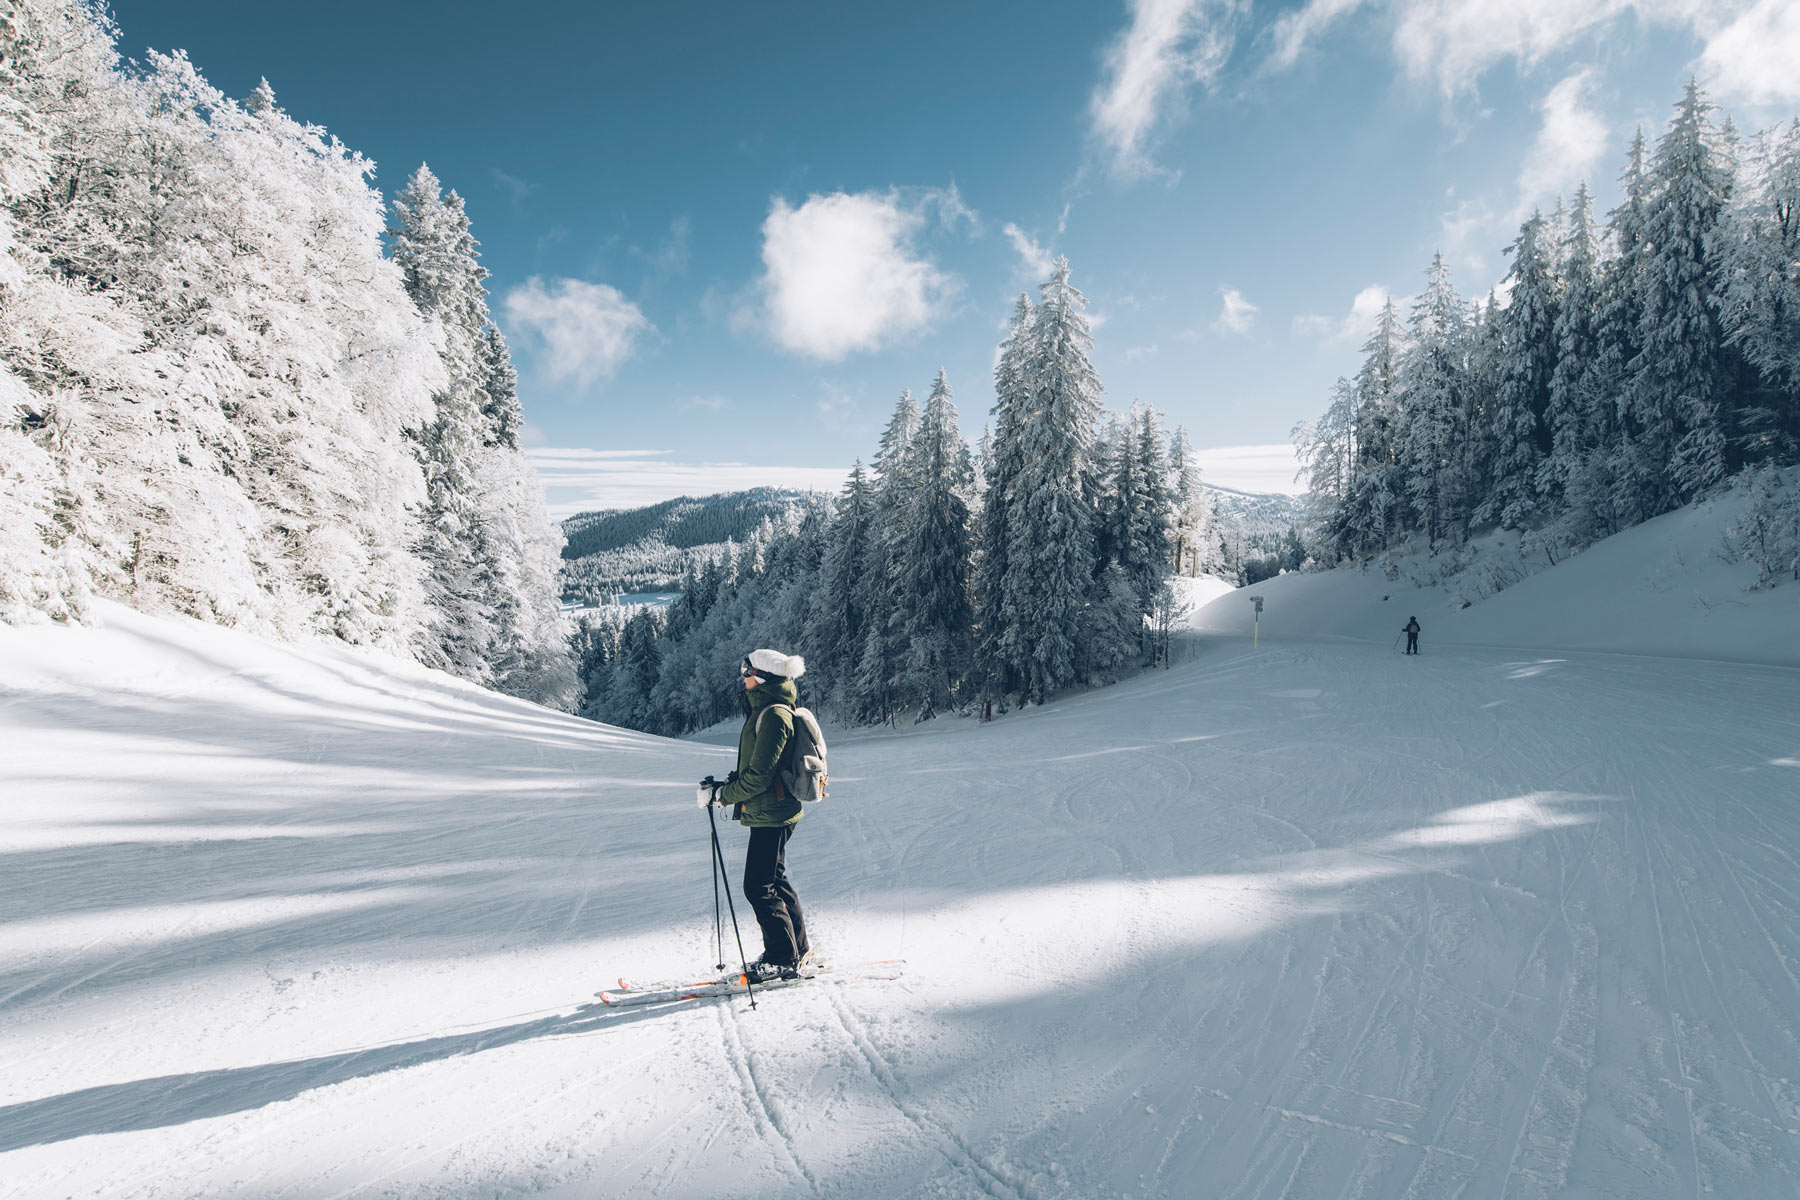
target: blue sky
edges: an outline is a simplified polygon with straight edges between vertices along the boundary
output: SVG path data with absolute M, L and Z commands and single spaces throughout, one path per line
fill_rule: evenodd
M 530 438 L 554 514 L 766 483 L 835 485 L 854 457 L 866 457 L 902 386 L 922 393 L 945 366 L 971 438 L 987 418 L 994 347 L 1013 297 L 1065 253 L 1097 319 L 1095 360 L 1115 409 L 1141 397 L 1187 427 L 1215 482 L 1261 490 L 1289 489 L 1288 429 L 1320 411 L 1334 376 L 1353 370 L 1366 324 L 1385 294 L 1410 295 L 1435 249 L 1444 249 L 1465 295 L 1483 294 L 1504 272 L 1503 251 L 1523 214 L 1587 178 L 1605 211 L 1634 124 L 1658 132 L 1690 73 L 1748 130 L 1800 112 L 1800 4 L 1784 0 L 1336 0 L 844 4 L 518 3 L 505 11 L 462 2 L 247 5 L 204 0 L 117 1 L 123 51 L 184 49 L 214 84 L 242 96 L 266 75 L 281 105 L 377 161 L 376 183 L 390 195 L 421 160 L 468 199 L 498 319 L 514 347 Z

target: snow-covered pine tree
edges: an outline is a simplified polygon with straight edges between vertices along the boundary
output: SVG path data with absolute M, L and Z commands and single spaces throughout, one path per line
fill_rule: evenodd
M 521 422 L 510 355 L 489 314 L 477 247 L 463 201 L 453 189 L 447 193 L 427 166 L 421 166 L 394 201 L 393 255 L 416 307 L 439 331 L 443 372 L 432 418 L 417 435 L 428 491 L 421 548 L 430 570 L 428 590 L 435 621 L 419 652 L 425 662 L 547 704 L 567 704 L 572 697 L 565 627 L 556 603 L 561 537 L 545 516 L 536 475 L 516 443 Z
M 1745 457 L 1786 463 L 1800 460 L 1800 119 L 1759 134 L 1743 161 L 1730 203 L 1714 237 L 1720 274 L 1721 321 L 1727 341 L 1758 374 L 1744 399 L 1737 424 Z
M 1538 472 L 1551 447 L 1546 419 L 1557 352 L 1555 333 L 1558 305 L 1552 256 L 1555 234 L 1548 230 L 1543 215 L 1535 211 L 1522 224 L 1517 238 L 1507 250 L 1513 258 L 1509 276 L 1512 286 L 1508 303 L 1498 316 L 1502 350 L 1493 404 L 1487 418 L 1494 449 L 1491 484 L 1477 509 L 1477 520 L 1497 520 L 1502 527 L 1519 530 L 1536 524 L 1539 514 Z
M 1579 386 L 1611 433 L 1586 457 L 1585 468 L 1567 483 L 1568 526 L 1572 530 L 1587 530 L 1597 539 L 1645 518 L 1639 493 L 1631 487 L 1633 454 L 1631 406 L 1632 366 L 1640 351 L 1644 283 L 1648 250 L 1644 232 L 1650 201 L 1645 139 L 1641 128 L 1635 131 L 1620 180 L 1621 202 L 1608 216 L 1607 235 L 1610 251 L 1599 264 L 1599 295 L 1594 325 L 1594 360 Z
M 429 634 L 417 648 L 422 661 L 479 683 L 491 682 L 496 597 L 490 579 L 493 556 L 485 524 L 479 459 L 488 429 L 479 336 L 486 319 L 482 269 L 461 198 L 452 191 L 447 197 L 429 166 L 421 165 L 394 200 L 393 255 L 416 307 L 439 329 L 445 379 L 434 397 L 435 413 L 418 435 L 418 450 L 428 483 L 420 550 L 428 565 L 428 595 L 433 615 Z
M 1331 402 L 1317 423 L 1303 421 L 1296 424 L 1291 434 L 1301 472 L 1307 479 L 1307 519 L 1324 560 L 1335 562 L 1348 551 L 1336 541 L 1334 519 L 1348 501 L 1357 465 L 1356 434 L 1357 387 L 1352 380 L 1340 376 L 1333 385 Z
M 1084 297 L 1070 282 L 1067 259 L 1058 257 L 1051 278 L 1044 283 L 1031 327 L 1030 348 L 1021 369 L 1027 404 L 1019 434 L 1019 470 L 1008 493 L 1007 563 L 998 618 L 1000 654 L 1017 678 L 1023 698 L 1039 704 L 1077 680 L 1081 667 L 1084 609 L 1095 592 L 1094 532 L 1097 522 L 1089 484 L 1102 384 L 1088 357 L 1092 344 Z
M 1173 556 L 1170 567 L 1173 572 L 1191 577 L 1217 570 L 1218 540 L 1214 533 L 1211 499 L 1203 485 L 1201 469 L 1185 428 L 1178 425 L 1169 443 L 1170 485 L 1177 511 Z
M 1468 394 L 1467 350 L 1470 326 L 1468 308 L 1456 291 L 1440 251 L 1427 272 L 1427 286 L 1413 306 L 1407 329 L 1407 345 L 1399 367 L 1400 417 L 1397 430 L 1398 460 L 1410 510 L 1429 545 L 1435 547 L 1441 539 L 1460 535 L 1467 519 L 1470 492 L 1459 468 L 1462 463 L 1461 448 L 1472 432 L 1465 419 Z
M 1137 416 L 1136 451 L 1144 481 L 1145 502 L 1142 508 L 1142 523 L 1135 535 L 1144 548 L 1144 559 L 1134 580 L 1145 603 L 1144 613 L 1147 617 L 1155 607 L 1160 593 L 1173 573 L 1176 535 L 1182 500 L 1174 485 L 1174 472 L 1168 453 L 1162 414 L 1149 405 L 1143 405 Z
M 919 427 L 919 412 L 910 390 L 904 388 L 881 438 L 875 461 L 874 516 L 860 580 L 863 617 L 862 644 L 854 679 L 855 710 L 862 719 L 885 723 L 897 714 L 898 706 L 893 689 L 897 673 L 905 655 L 904 618 L 897 601 L 901 555 L 909 530 L 906 525 L 913 480 L 912 444 Z
M 974 579 L 972 597 L 976 627 L 975 667 L 984 696 L 1015 694 L 1019 682 L 1001 640 L 1008 625 L 1003 619 L 1010 533 L 1010 504 L 1023 466 L 1022 437 L 1031 398 L 1024 371 L 1031 353 L 1034 307 L 1023 293 L 1017 298 L 1006 339 L 1002 342 L 994 373 L 995 398 L 993 431 L 986 437 L 981 467 L 984 483 L 983 499 L 976 522 Z
M 904 655 L 897 688 L 902 706 L 916 707 L 919 721 L 951 708 L 970 666 L 972 616 L 968 593 L 972 547 L 968 498 L 974 474 L 968 448 L 960 434 L 946 372 L 940 367 L 912 443 L 909 499 L 896 579 L 896 611 L 902 627 Z
M 1551 450 L 1538 471 L 1538 491 L 1549 513 L 1563 512 L 1570 481 L 1586 469 L 1589 456 L 1612 439 L 1611 398 L 1604 403 L 1585 386 L 1594 368 L 1600 285 L 1590 194 L 1584 182 L 1577 190 L 1561 238 L 1561 294 L 1552 330 L 1555 343 L 1555 362 L 1550 381 L 1546 422 L 1550 430 Z
M 860 459 L 855 463 L 834 508 L 821 567 L 820 598 L 806 643 L 813 648 L 809 660 L 809 675 L 814 676 L 814 690 L 823 689 L 822 697 L 841 707 L 847 713 L 853 709 L 850 690 L 858 657 L 865 620 L 862 607 L 862 572 L 866 561 L 874 516 L 874 490 Z
M 1637 494 L 1637 510 L 1652 516 L 1694 497 L 1723 479 L 1727 465 L 1722 418 L 1726 384 L 1715 282 L 1715 268 L 1707 248 L 1730 193 L 1729 153 L 1709 115 L 1713 107 L 1691 79 L 1668 130 L 1658 142 L 1650 173 L 1651 199 L 1643 231 L 1646 245 L 1639 355 L 1633 360 L 1629 401 L 1634 436 L 1629 485 Z
M 1398 473 L 1398 375 L 1404 337 L 1396 307 L 1391 296 L 1385 300 L 1372 333 L 1361 348 L 1366 360 L 1357 375 L 1356 442 L 1356 468 L 1349 492 L 1327 529 L 1330 541 L 1342 553 L 1364 557 L 1388 546 L 1400 527 L 1405 508 L 1404 488 Z

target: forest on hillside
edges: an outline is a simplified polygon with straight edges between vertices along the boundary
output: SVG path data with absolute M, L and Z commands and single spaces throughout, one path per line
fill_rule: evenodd
M 321 636 L 383 648 L 513 694 L 566 708 L 576 699 L 567 628 L 556 603 L 559 533 L 545 515 L 541 488 L 517 441 L 521 419 L 510 353 L 488 310 L 478 248 L 462 198 L 421 165 L 390 203 L 369 182 L 372 164 L 321 129 L 284 112 L 266 81 L 243 99 L 221 94 L 180 53 L 124 63 L 104 9 L 74 0 L 24 0 L 0 10 L 0 619 L 80 619 L 93 595 L 290 639 Z
M 1738 477 L 1755 500 L 1726 552 L 1758 556 L 1765 578 L 1800 574 L 1800 499 L 1779 468 L 1800 461 L 1800 119 L 1744 138 L 1691 81 L 1653 148 L 1639 130 L 1620 176 L 1621 202 L 1601 223 L 1585 183 L 1552 213 L 1532 212 L 1508 249 L 1510 268 L 1502 287 L 1473 305 L 1460 296 L 1440 253 L 1405 316 L 1390 297 L 1363 349 L 1366 359 L 1356 377 L 1338 379 L 1323 417 L 1294 431 L 1310 484 L 1311 553 L 1324 564 L 1360 559 L 1413 544 L 1434 554 L 1494 529 L 1520 533 L 1522 552 L 1552 562 L 1619 531 L 1706 495 Z

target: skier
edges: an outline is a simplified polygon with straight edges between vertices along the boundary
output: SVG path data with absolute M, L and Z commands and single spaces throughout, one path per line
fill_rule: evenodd
M 1402 628 L 1407 637 L 1407 645 L 1405 653 L 1411 655 L 1419 654 L 1418 639 L 1421 629 L 1416 617 L 1409 617 L 1409 622 Z
M 810 951 L 800 902 L 785 872 L 785 848 L 803 811 L 800 801 L 786 794 L 778 776 L 793 735 L 794 710 L 799 704 L 794 681 L 805 673 L 804 659 L 768 649 L 757 649 L 743 659 L 739 667 L 744 687 L 741 702 L 746 718 L 739 737 L 737 766 L 721 790 L 701 786 L 697 799 L 703 808 L 709 803 L 732 807 L 734 818 L 751 830 L 742 887 L 762 930 L 765 953 L 748 970 L 752 982 L 795 977 Z

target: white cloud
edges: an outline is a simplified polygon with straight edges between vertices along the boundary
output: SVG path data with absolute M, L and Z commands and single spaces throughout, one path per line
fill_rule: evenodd
M 1049 278 L 1053 268 L 1053 257 L 1046 248 L 1040 245 L 1016 225 L 1009 223 L 1002 229 L 1021 261 L 1021 269 L 1035 283 Z
M 1583 68 L 1555 85 L 1538 107 L 1543 116 L 1542 126 L 1520 171 L 1518 202 L 1510 221 L 1521 221 L 1530 209 L 1556 195 L 1572 193 L 1577 184 L 1589 178 L 1593 168 L 1606 149 L 1607 127 L 1601 116 L 1586 105 L 1586 97 L 1593 84 L 1593 70 Z
M 1149 158 L 1149 146 L 1156 128 L 1183 106 L 1190 84 L 1211 85 L 1229 57 L 1234 43 L 1236 20 L 1243 6 L 1239 0 L 1131 0 L 1131 25 L 1121 33 L 1106 54 L 1104 79 L 1091 98 L 1089 108 L 1092 132 L 1106 150 L 1113 172 L 1125 178 L 1136 178 L 1157 171 Z
M 535 336 L 547 350 L 545 368 L 553 380 L 574 380 L 582 389 L 610 376 L 634 353 L 639 336 L 656 330 L 639 309 L 612 286 L 571 279 L 555 279 L 548 287 L 542 278 L 534 276 L 506 295 L 503 307 L 510 324 Z
M 1353 300 L 1349 313 L 1344 318 L 1334 318 L 1311 314 L 1294 317 L 1293 328 L 1297 334 L 1317 337 L 1332 341 L 1360 341 L 1373 330 L 1382 308 L 1390 298 L 1391 292 L 1384 285 L 1372 284 L 1359 291 Z
M 724 395 L 717 393 L 693 395 L 681 403 L 680 408 L 683 412 L 698 410 L 703 410 L 717 413 L 730 405 L 730 400 Z
M 1510 58 L 1526 69 L 1629 16 L 1646 25 L 1682 28 L 1706 39 L 1751 5 L 1748 0 L 1404 0 L 1386 0 L 1381 6 L 1393 24 L 1391 51 L 1411 78 L 1433 82 L 1449 98 L 1471 90 L 1485 71 Z M 1273 28 L 1273 48 L 1265 65 L 1278 71 L 1292 65 L 1305 47 L 1341 17 L 1368 5 L 1367 0 L 1312 0 L 1303 10 L 1280 19 Z M 1768 77 L 1795 88 L 1792 52 L 1784 59 L 1764 42 L 1756 49 L 1768 51 Z M 1785 26 L 1793 26 L 1792 0 L 1759 0 L 1763 28 L 1773 28 L 1786 8 Z M 1752 70 L 1751 77 L 1763 77 L 1763 71 Z
M 1472 273 L 1484 272 L 1487 267 L 1486 253 L 1489 243 L 1503 232 L 1503 224 L 1487 203 L 1477 200 L 1459 200 L 1455 208 L 1441 217 L 1439 246 L 1449 264 Z
M 1159 345 L 1155 344 L 1130 347 L 1124 353 L 1124 357 L 1127 363 L 1135 362 L 1140 359 L 1155 355 L 1159 350 Z
M 586 449 L 543 448 L 529 451 L 530 458 L 544 486 L 549 516 L 558 520 L 582 511 L 645 506 L 684 495 L 697 497 L 761 486 L 837 491 L 848 476 L 848 468 L 797 466 L 793 467 L 727 462 L 672 462 L 670 450 L 599 451 Z
M 1312 0 L 1305 8 L 1285 15 L 1278 19 L 1272 28 L 1271 35 L 1275 47 L 1268 61 L 1269 67 L 1279 70 L 1292 66 L 1308 42 L 1318 36 L 1338 19 L 1365 5 L 1369 0 Z
M 1710 39 L 1701 56 L 1700 71 L 1707 84 L 1723 97 L 1755 105 L 1774 105 L 1800 102 L 1800 5 L 1791 0 L 1762 0 Z
M 1299 464 L 1291 443 L 1221 447 L 1196 450 L 1196 460 L 1201 469 L 1203 481 L 1209 484 L 1250 492 L 1296 494 L 1305 490 L 1296 480 Z
M 1246 335 L 1252 326 L 1259 307 L 1245 298 L 1237 289 L 1222 285 L 1219 289 L 1222 299 L 1221 313 L 1210 326 L 1214 333 Z
M 958 282 L 921 256 L 912 245 L 927 204 L 936 202 L 941 215 L 951 199 L 957 212 L 968 213 L 954 196 L 935 191 L 910 206 L 893 191 L 881 193 L 813 195 L 797 208 L 778 196 L 763 226 L 762 322 L 782 348 L 815 358 L 835 361 L 852 352 L 872 350 L 931 324 Z

